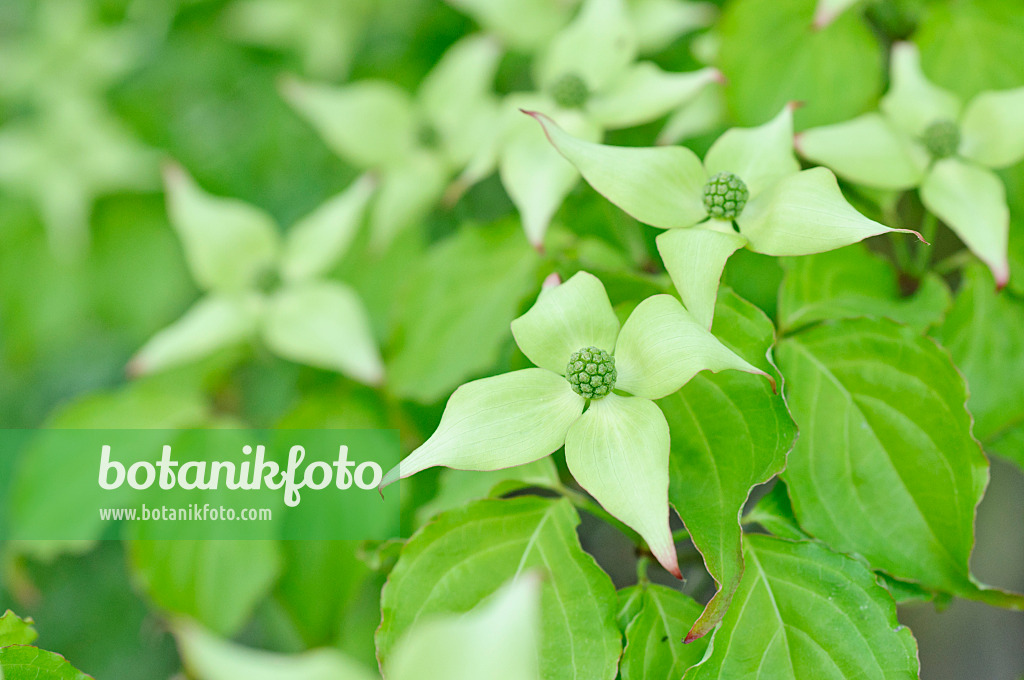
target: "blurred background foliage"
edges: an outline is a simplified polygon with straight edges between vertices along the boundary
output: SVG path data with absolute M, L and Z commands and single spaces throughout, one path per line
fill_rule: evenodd
M 168 220 L 157 174 L 160 159 L 176 159 L 211 193 L 244 199 L 288 225 L 349 185 L 359 173 L 337 157 L 280 97 L 277 82 L 287 73 L 335 82 L 382 77 L 412 92 L 452 42 L 477 29 L 472 20 L 442 0 L 304 0 L 272 26 L 247 25 L 248 0 L 4 0 L 0 5 L 0 131 L 25 128 L 48 154 L 27 172 L 7 172 L 0 156 L 0 427 L 184 427 L 228 421 L 259 427 L 398 427 L 408 451 L 433 430 L 449 392 L 466 380 L 527 365 L 512 343 L 507 323 L 529 305 L 546 274 L 587 268 L 604 280 L 614 304 L 666 289 L 650 229 L 639 225 L 580 183 L 557 214 L 545 254 L 534 251 L 523 237 L 515 211 L 496 177 L 488 177 L 452 206 L 439 206 L 380 255 L 358 247 L 331 273 L 355 286 L 368 308 L 389 371 L 386 387 L 377 391 L 332 373 L 278 359 L 257 345 L 244 345 L 167 373 L 129 381 L 124 368 L 143 342 L 183 313 L 199 296 Z M 103 540 L 92 546 L 11 547 L 3 552 L 0 604 L 36 618 L 41 647 L 58 650 L 96 678 L 169 678 L 181 668 L 162 616 L 167 612 L 190 614 L 220 633 L 266 649 L 288 651 L 333 644 L 372 668 L 380 589 L 394 557 L 393 547 L 287 543 L 159 552 Z M 888 45 L 909 37 L 919 44 L 928 77 L 961 95 L 1024 85 L 1024 13 L 1018 0 L 900 0 L 863 2 L 822 31 L 811 30 L 814 0 L 735 0 L 725 3 L 714 29 L 682 37 L 652 56 L 665 70 L 691 71 L 710 61 L 727 75 L 726 113 L 713 130 L 688 142 L 701 153 L 726 126 L 763 123 L 787 101 L 801 100 L 797 129 L 844 120 L 874 108 L 884 88 Z M 1004 393 L 975 389 L 976 433 L 991 450 L 1024 466 L 1024 405 L 1019 404 L 1024 362 L 1024 164 L 1003 171 L 1012 210 L 1010 292 L 996 300 L 983 270 L 916 281 L 893 269 L 886 243 L 788 262 L 740 251 L 730 262 L 723 282 L 766 312 L 782 328 L 799 322 L 786 302 L 798 269 L 877 271 L 863 286 L 842 281 L 822 295 L 824 306 L 842 298 L 870 313 L 890 314 L 942 339 L 973 385 L 1002 385 Z M 1014 678 L 1024 672 L 1024 628 L 1018 615 L 959 601 L 942 615 L 922 603 L 901 612 L 920 642 L 924 678 L 969 677 Z M 1000 461 L 980 512 L 976 572 L 983 579 L 1024 591 L 1024 482 L 1020 467 Z M 439 509 L 488 492 L 496 478 L 469 489 L 434 471 L 418 476 L 407 488 L 408 529 Z M 613 567 L 629 547 L 607 528 L 586 520 L 581 539 L 622 586 L 635 577 Z M 529 57 L 513 50 L 503 57 L 495 87 L 502 94 L 530 87 Z M 611 143 L 650 145 L 664 120 L 608 135 Z M 65 206 L 57 216 L 82 215 L 87 235 L 54 232 L 47 205 Z M 111 157 L 91 165 L 81 136 L 109 140 Z M 79 100 L 100 113 L 77 117 L 68 138 L 61 112 Z M 994 346 L 979 345 L 970 332 L 983 322 L 993 328 Z M 686 591 L 707 595 L 708 577 L 697 567 Z M 939 253 L 956 254 L 955 236 L 943 231 L 935 245 Z M 537 468 L 521 476 L 540 486 L 557 471 Z M 849 193 L 867 215 L 878 211 L 871 196 Z M 203 583 L 199 575 L 235 585 L 229 592 Z M 87 243 L 78 255 L 61 247 L 77 239 Z

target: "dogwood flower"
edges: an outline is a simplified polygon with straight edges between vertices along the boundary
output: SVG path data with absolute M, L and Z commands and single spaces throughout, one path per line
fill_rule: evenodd
M 965 106 L 955 95 L 929 82 L 921 70 L 918 49 L 911 43 L 899 43 L 893 46 L 891 65 L 891 87 L 880 103 L 881 113 L 869 113 L 846 122 L 805 131 L 797 139 L 798 150 L 806 158 L 827 165 L 845 178 L 867 186 L 895 190 L 918 188 L 924 206 L 945 223 L 990 268 L 999 286 L 1004 286 L 1009 278 L 1008 249 L 1009 215 L 1004 184 L 991 169 L 1006 167 L 1024 158 L 1024 88 L 981 93 Z
M 862 216 L 846 202 L 831 171 L 821 167 L 801 171 L 793 152 L 792 106 L 787 106 L 772 120 L 756 128 L 737 128 L 727 131 L 710 148 L 703 162 L 685 147 L 626 148 L 596 144 L 570 135 L 542 113 L 525 112 L 540 122 L 552 145 L 579 169 L 585 179 L 603 195 L 639 221 L 667 230 L 656 238 L 660 254 L 687 310 L 704 328 L 711 328 L 718 285 L 727 259 L 741 246 L 767 255 L 784 256 L 811 254 L 835 249 L 881 233 L 908 230 L 893 229 Z
M 384 476 L 381 487 L 436 465 L 476 471 L 502 469 L 528 463 L 550 454 L 564 445 L 567 464 L 576 481 L 611 514 L 642 535 L 661 564 L 678 578 L 680 574 L 669 524 L 668 486 L 669 426 L 655 401 L 679 389 L 700 371 L 733 369 L 768 376 L 725 347 L 671 295 L 654 295 L 639 304 L 621 327 L 601 282 L 589 273 L 579 272 L 565 283 L 544 289 L 531 309 L 511 323 L 516 344 L 537 367 L 473 381 L 458 388 L 447 403 L 438 428 L 428 440 Z
M 722 77 L 713 67 L 687 73 L 667 73 L 651 62 L 637 62 L 638 39 L 624 0 L 586 0 L 574 20 L 557 34 L 533 63 L 538 91 L 511 94 L 502 105 L 505 117 L 493 149 L 485 148 L 464 174 L 463 184 L 471 184 L 493 168 L 495 155 L 504 187 L 519 211 L 526 236 L 534 246 L 540 248 L 553 215 L 579 179 L 579 173 L 554 152 L 535 128 L 517 114 L 518 109 L 545 110 L 571 133 L 590 141 L 598 141 L 606 130 L 630 127 L 650 122 L 691 102 L 706 86 Z
M 204 357 L 219 349 L 260 336 L 270 350 L 287 359 L 338 372 L 366 384 L 379 384 L 383 378 L 383 367 L 367 313 L 357 293 L 348 286 L 323 276 L 349 249 L 375 185 L 367 175 L 290 228 L 283 242 L 271 217 L 251 204 L 207 194 L 177 165 L 167 167 L 165 177 L 171 222 L 181 239 L 191 274 L 206 294 L 183 317 L 151 338 L 128 364 L 131 375 L 152 373 Z
M 282 92 L 286 99 L 318 132 L 332 150 L 357 167 L 378 172 L 381 184 L 370 217 L 373 247 L 385 247 L 399 231 L 421 219 L 441 198 L 449 181 L 475 156 L 494 130 L 498 104 L 490 88 L 502 53 L 496 40 L 476 35 L 462 39 L 450 48 L 424 80 L 415 97 L 391 82 L 366 79 L 339 87 L 290 79 L 283 81 Z

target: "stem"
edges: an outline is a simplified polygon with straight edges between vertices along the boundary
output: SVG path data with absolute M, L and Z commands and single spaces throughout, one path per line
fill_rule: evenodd
M 687 530 L 684 527 L 683 529 L 679 529 L 673 532 L 672 539 L 673 537 L 673 542 L 677 542 L 685 540 L 689 538 L 690 536 Z
M 905 234 L 899 233 L 890 234 L 890 239 L 892 243 L 898 269 L 903 272 L 908 272 L 912 270 L 913 266 L 913 261 Z
M 926 272 L 932 256 L 933 247 L 922 243 L 917 243 L 913 263 L 913 273 L 920 278 Z M 937 231 L 937 225 L 938 221 L 936 216 L 930 212 L 926 211 L 922 222 L 921 229 L 923 238 L 930 244 L 934 242 Z

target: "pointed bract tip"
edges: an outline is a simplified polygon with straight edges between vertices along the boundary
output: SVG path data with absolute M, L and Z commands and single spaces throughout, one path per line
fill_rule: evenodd
M 530 240 L 530 245 L 536 250 L 539 255 L 544 256 L 546 252 L 545 247 L 542 241 L 538 241 Z
M 145 368 L 140 359 L 136 357 L 130 360 L 126 365 L 124 370 L 126 378 L 130 380 L 141 377 L 145 373 Z
M 786 103 L 786 107 L 791 113 L 807 105 L 804 100 L 792 100 Z
M 997 293 L 1003 290 L 1008 285 L 1010 278 L 1010 272 L 1008 263 L 1004 263 L 994 275 Z
M 400 465 L 396 465 L 388 471 L 382 479 L 377 489 L 383 499 L 383 489 L 399 480 L 400 476 Z
M 724 86 L 728 85 L 729 81 L 728 77 L 719 69 L 715 68 L 711 68 L 711 73 L 712 81 Z
M 705 636 L 707 631 L 701 631 L 697 629 L 696 624 L 687 634 L 683 641 L 684 644 L 689 644 Z
M 920 242 L 930 246 L 931 244 L 923 238 L 923 236 L 918 232 L 914 230 L 905 229 L 901 229 L 897 230 L 905 233 L 910 233 L 916 236 Z
M 562 282 L 561 278 L 557 272 L 553 272 L 544 279 L 542 285 L 542 289 L 546 290 L 557 286 L 561 284 Z
M 837 18 L 838 14 L 832 11 L 824 10 L 820 10 L 815 12 L 812 22 L 812 28 L 817 31 L 819 31 L 825 28 L 829 25 Z
M 164 182 L 166 186 L 179 185 L 186 180 L 187 174 L 182 165 L 173 159 L 167 159 L 162 163 L 161 170 L 163 176 Z
M 801 146 L 801 142 L 803 137 L 804 132 L 798 132 L 794 134 L 793 141 L 793 145 L 796 152 L 802 156 L 805 154 Z

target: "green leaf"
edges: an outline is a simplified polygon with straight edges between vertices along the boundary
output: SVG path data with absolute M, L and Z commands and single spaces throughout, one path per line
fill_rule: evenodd
M 257 680 L 374 680 L 378 675 L 334 649 L 317 649 L 294 655 L 278 654 L 243 646 L 215 636 L 189 620 L 179 619 L 173 623 L 172 629 L 178 642 L 183 664 L 191 676 L 199 680 L 233 680 L 240 678 Z
M 636 587 L 640 592 L 640 610 L 631 620 L 625 631 L 626 644 L 620 666 L 621 680 L 678 680 L 688 668 L 699 662 L 707 648 L 707 640 L 685 645 L 682 640 L 700 612 L 700 606 L 692 599 L 675 590 L 656 584 L 646 583 Z
M 668 496 L 683 520 L 711 575 L 720 589 L 690 633 L 692 639 L 708 633 L 719 622 L 729 606 L 743 570 L 739 516 L 752 487 L 766 481 L 782 469 L 797 432 L 781 396 L 773 394 L 768 382 L 759 376 L 733 371 L 716 374 L 699 374 L 680 391 L 658 401 L 668 420 L 672 435 L 670 465 L 671 484 Z M 762 311 L 730 292 L 723 290 L 713 324 L 721 340 L 734 351 L 767 372 L 775 373 L 766 356 L 774 340 L 774 329 Z
M 816 167 L 786 177 L 752 200 L 737 220 L 741 234 L 748 238 L 750 249 L 759 253 L 778 256 L 813 254 L 835 249 L 880 234 L 893 232 L 916 233 L 905 229 L 894 229 L 865 217 L 855 210 L 845 199 L 832 172 L 826 168 Z
M 891 679 L 910 680 L 918 678 L 917 647 L 910 630 L 899 625 L 894 604 L 885 590 L 876 584 L 874 575 L 859 562 L 811 542 L 792 542 L 760 535 L 747 536 L 745 552 L 747 566 L 733 605 L 714 638 L 711 656 L 686 674 L 686 680 L 751 677 L 769 680 L 820 677 L 852 679 Z
M 63 657 L 58 654 L 27 646 L 11 646 L 0 649 L 0 677 L 4 680 L 92 680 L 92 677 L 77 670 Z
M 797 148 L 804 158 L 832 169 L 839 176 L 859 184 L 886 189 L 903 190 L 918 187 L 924 176 L 924 172 L 930 160 L 924 148 L 893 127 L 886 118 L 876 113 L 869 113 L 851 120 L 803 131 L 795 140 Z
M 468 612 L 514 576 L 539 567 L 544 573 L 541 597 L 541 675 L 542 679 L 609 680 L 615 677 L 621 648 L 620 633 L 615 623 L 616 595 L 610 579 L 580 547 L 575 533 L 579 519 L 568 500 L 555 501 L 533 497 L 520 497 L 507 500 L 485 500 L 445 513 L 416 533 L 406 545 L 381 595 L 382 622 L 377 634 L 377 654 L 386 666 L 399 638 L 418 620 L 434 615 Z
M 315 281 L 309 283 L 287 286 L 281 289 L 268 300 L 266 314 L 263 320 L 263 337 L 270 348 L 284 358 L 325 369 L 334 370 L 366 384 L 379 384 L 383 379 L 384 369 L 367 311 L 355 291 L 346 285 L 332 281 Z
M 466 379 L 477 375 L 494 365 L 508 340 L 509 326 L 522 302 L 534 288 L 539 262 L 538 254 L 524 241 L 517 225 L 507 225 L 500 228 L 463 228 L 456 235 L 432 248 L 409 275 L 397 311 L 397 339 L 388 368 L 389 383 L 397 395 L 426 403 L 436 401 Z
M 582 0 L 582 6 L 573 21 L 554 37 L 537 61 L 536 78 L 539 88 L 547 90 L 564 76 L 575 76 L 582 79 L 591 92 L 602 90 L 625 72 L 636 56 L 636 38 L 628 17 L 625 0 Z
M 183 244 L 190 270 L 197 283 L 206 290 L 233 293 L 257 286 L 259 276 L 277 264 L 280 247 L 280 240 L 275 222 L 267 213 L 243 201 L 215 196 L 207 193 L 179 166 L 171 164 L 164 169 L 170 219 Z
M 169 613 L 186 615 L 221 635 L 233 635 L 246 623 L 256 605 L 270 590 L 280 571 L 280 550 L 276 542 L 263 540 L 173 540 L 169 541 L 137 540 L 129 543 L 132 571 L 140 587 L 159 608 Z
M 674 297 L 664 294 L 649 297 L 638 305 L 624 324 L 616 345 L 615 356 L 618 373 L 617 388 L 635 395 L 651 399 L 659 399 L 676 391 L 701 371 L 719 372 L 729 369 L 763 375 L 774 383 L 774 379 L 730 350 L 690 315 Z
M 524 314 L 511 322 L 511 330 L 520 349 L 534 364 L 560 375 L 564 375 L 571 354 L 581 349 L 593 347 L 609 352 L 613 351 L 619 330 L 619 324 L 601 280 L 587 272 L 580 271 L 564 283 L 542 289 L 535 304 Z
M 499 591 L 466 614 L 435 617 L 416 623 L 397 644 L 386 665 L 388 680 L 418 680 L 422 678 L 443 678 L 449 680 L 476 680 L 483 678 L 498 680 L 537 680 L 539 676 L 538 658 L 540 581 L 537 574 L 526 574 L 503 586 Z
M 574 392 L 564 377 L 543 369 L 531 368 L 473 381 L 458 388 L 447 403 L 439 425 L 429 439 L 385 475 L 380 488 L 428 468 L 440 465 L 465 470 L 495 470 L 528 463 L 555 452 L 563 445 L 567 431 L 583 411 L 584 399 Z
M 1008 257 L 1009 210 L 1007 205 L 1006 190 L 1002 180 L 992 171 L 955 158 L 938 161 L 927 176 L 920 190 L 921 199 L 927 208 L 941 219 L 989 267 L 1000 287 L 1006 285 L 1010 275 Z
M 473 17 L 485 30 L 498 36 L 512 48 L 531 52 L 544 45 L 566 24 L 575 9 L 576 1 L 552 3 L 548 0 L 448 0 L 450 4 Z
M 1024 303 L 1006 293 L 998 293 L 992 277 L 982 266 L 974 265 L 965 270 L 963 284 L 945 321 L 935 332 L 936 337 L 949 350 L 956 365 L 966 379 L 970 394 L 968 409 L 974 417 L 974 434 L 985 444 L 997 440 L 1024 421 L 1024 392 L 1016 380 L 1007 380 L 1007 376 L 1024 376 Z
M 0 648 L 15 645 L 30 645 L 39 635 L 33 626 L 34 621 L 30 618 L 22 619 L 9 609 L 0 618 Z
M 726 94 L 733 117 L 740 125 L 756 125 L 773 116 L 790 101 L 803 101 L 808 105 L 797 113 L 797 128 L 834 123 L 854 117 L 872 106 L 882 87 L 883 60 L 877 42 L 865 24 L 853 13 L 846 14 L 822 30 L 811 30 L 815 0 L 742 0 L 729 4 L 720 22 L 720 67 L 730 82 Z
M 682 579 L 669 522 L 668 485 L 669 429 L 664 415 L 650 399 L 610 394 L 600 399 L 592 400 L 588 409 L 569 429 L 565 443 L 566 462 L 576 481 L 610 513 L 642 536 L 661 565 L 677 578 Z
M 716 69 L 707 68 L 691 72 L 667 72 L 650 62 L 640 62 L 631 68 L 607 88 L 589 98 L 586 105 L 586 112 L 605 128 L 618 129 L 637 126 L 657 119 L 678 109 L 687 107 L 708 85 L 721 79 L 721 75 Z
M 925 70 L 940 84 L 956 92 L 966 100 L 985 90 L 996 90 L 1018 87 L 1024 84 L 1024 64 L 1019 58 L 1021 37 L 1024 32 L 1024 17 L 1021 13 L 1019 4 L 1013 0 L 988 0 L 984 2 L 931 3 L 922 23 L 914 36 L 921 49 Z
M 1024 598 L 979 587 L 969 573 L 969 560 L 974 540 L 974 516 L 988 479 L 988 463 L 970 432 L 971 419 L 964 405 L 967 397 L 963 380 L 945 352 L 932 341 L 889 321 L 849 320 L 821 325 L 782 341 L 776 353 L 787 382 L 788 403 L 802 433 L 783 473 L 801 526 L 839 551 L 863 555 L 874 568 L 919 585 L 997 604 L 1020 607 Z
M 572 136 L 545 115 L 531 111 L 532 116 L 542 125 L 552 145 L 577 168 L 592 187 L 637 220 L 661 228 L 684 227 L 691 226 L 708 216 L 701 197 L 708 176 L 696 154 L 684 147 L 622 147 L 599 144 Z
M 780 329 L 787 332 L 824 320 L 866 316 L 883 317 L 909 325 L 921 332 L 940 322 L 952 302 L 950 291 L 941 278 L 931 273 L 927 274 L 914 294 L 906 298 L 901 294 L 896 270 L 890 263 L 860 243 L 830 252 L 784 260 L 785 277 L 779 292 L 778 321 Z
M 743 524 L 756 523 L 777 537 L 793 540 L 804 540 L 812 538 L 800 527 L 795 516 L 785 483 L 781 479 L 777 479 L 770 492 L 761 498 L 753 510 L 743 516 Z

